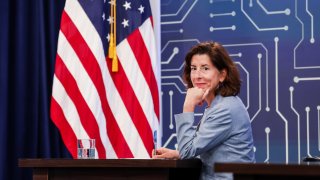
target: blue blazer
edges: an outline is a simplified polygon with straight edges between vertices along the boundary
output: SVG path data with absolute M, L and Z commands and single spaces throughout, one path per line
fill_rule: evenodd
M 198 126 L 199 127 L 194 127 L 194 113 L 183 113 L 175 115 L 178 149 L 181 159 L 193 158 L 199 156 L 201 159 L 203 164 L 201 178 L 205 180 L 212 179 L 232 179 L 232 174 L 222 173 L 214 173 L 213 168 L 215 162 L 255 162 L 255 157 L 253 149 L 253 139 L 250 118 L 246 109 L 239 97 L 233 96 L 224 97 L 217 95 L 209 107 L 205 109 L 203 116 Z

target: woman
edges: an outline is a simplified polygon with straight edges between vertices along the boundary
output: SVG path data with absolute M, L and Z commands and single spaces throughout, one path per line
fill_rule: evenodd
M 254 162 L 255 158 L 253 148 L 253 140 L 250 119 L 247 111 L 241 100 L 237 95 L 240 90 L 241 83 L 238 69 L 229 56 L 227 52 L 219 43 L 213 42 L 205 42 L 194 46 L 187 54 L 185 58 L 185 67 L 183 77 L 188 87 L 183 108 L 183 113 L 175 115 L 178 151 L 165 148 L 158 148 L 153 158 L 180 159 L 186 159 L 200 156 L 203 164 L 201 179 L 232 179 L 232 174 L 220 173 L 214 173 L 213 168 L 215 162 Z M 205 102 L 207 105 L 197 129 L 193 127 L 194 117 L 194 110 L 197 105 L 201 105 Z

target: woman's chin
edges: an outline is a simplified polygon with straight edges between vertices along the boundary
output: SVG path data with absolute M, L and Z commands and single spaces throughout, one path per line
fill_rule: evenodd
M 198 86 L 198 88 L 205 90 L 208 88 L 205 86 Z

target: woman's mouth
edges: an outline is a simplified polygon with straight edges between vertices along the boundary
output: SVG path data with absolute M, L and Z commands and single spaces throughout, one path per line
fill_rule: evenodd
M 206 83 L 195 83 L 195 86 L 199 88 L 205 88 L 206 87 Z

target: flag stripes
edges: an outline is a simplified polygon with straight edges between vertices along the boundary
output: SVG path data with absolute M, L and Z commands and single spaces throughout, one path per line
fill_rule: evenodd
M 64 115 L 64 113 L 62 109 L 59 105 L 54 98 L 52 98 L 51 105 L 51 116 L 53 119 L 57 119 L 57 121 L 54 121 L 55 125 L 60 129 L 60 132 L 65 134 L 67 135 L 62 136 L 64 142 L 66 142 L 66 146 L 70 151 L 71 152 L 73 157 L 76 157 L 76 153 L 77 153 L 76 149 L 76 145 L 74 145 L 77 141 L 77 139 L 75 133 L 74 134 L 73 130 L 67 121 Z
M 150 90 L 152 93 L 153 102 L 156 102 L 153 104 L 154 110 L 156 114 L 157 119 L 159 119 L 159 105 L 158 101 L 155 100 L 159 99 L 159 96 L 157 86 L 157 84 L 154 73 L 152 68 L 150 56 L 146 47 L 144 43 L 143 37 L 142 37 L 140 32 L 138 29 L 135 31 L 127 38 L 128 40 L 129 45 L 132 49 L 135 59 L 137 62 Z M 152 110 L 149 111 L 152 112 Z
M 121 146 L 125 146 L 127 144 L 113 116 L 110 111 L 106 98 L 105 89 L 102 78 L 102 75 L 98 64 L 90 49 L 73 23 L 69 18 L 69 16 L 65 13 L 63 13 L 62 23 L 69 25 L 61 27 L 62 32 L 67 35 L 68 42 L 71 43 L 72 49 L 76 52 L 79 59 L 83 65 L 87 72 L 79 73 L 78 77 L 88 73 L 94 85 L 89 86 L 90 88 L 96 87 L 99 95 L 94 98 L 91 98 L 92 101 L 97 101 L 102 100 L 99 104 L 102 108 L 103 114 L 108 118 L 108 122 L 107 126 L 99 126 L 105 132 L 105 127 L 107 127 L 108 137 L 117 137 L 110 140 L 116 152 L 120 153 L 116 155 L 119 157 L 125 156 L 133 157 L 128 147 L 120 147 L 116 145 L 121 143 Z M 105 117 L 101 117 L 96 119 L 104 121 Z M 89 85 L 84 83 L 84 88 Z M 83 46 L 78 46 L 79 43 Z M 123 155 L 119 152 L 125 153 Z M 94 110 L 99 108 L 93 108 Z M 96 146 L 99 146 L 98 142 Z
M 81 94 L 80 90 L 77 85 L 76 81 L 65 66 L 61 59 L 57 55 L 56 62 L 57 66 L 61 67 L 61 71 L 56 73 L 57 77 L 65 88 L 66 92 L 74 103 L 78 111 L 81 123 L 86 131 L 90 137 L 97 137 L 96 143 L 97 145 L 97 149 L 99 157 L 105 157 L 105 151 L 102 145 L 101 138 L 99 132 L 99 128 L 94 116 L 93 115 L 86 101 Z
M 74 158 L 76 158 L 76 139 L 84 139 L 89 138 L 96 139 L 96 158 L 150 158 L 153 147 L 153 131 L 159 128 L 159 98 L 158 85 L 160 77 L 155 76 L 158 72 L 154 37 L 151 16 L 142 24 L 117 45 L 117 53 L 119 60 L 119 72 L 111 73 L 111 62 L 104 51 L 103 39 L 96 29 L 92 21 L 87 15 L 81 4 L 75 0 L 66 0 L 65 8 L 62 14 L 57 53 L 51 105 L 51 118 L 60 131 L 63 141 Z
M 115 83 L 115 85 L 118 89 L 118 91 L 127 110 L 129 115 L 143 142 L 145 147 L 146 147 L 146 152 L 148 152 L 152 151 L 153 145 L 152 133 L 151 128 L 138 100 L 123 70 L 121 62 L 121 59 L 119 58 L 120 61 L 118 65 L 119 71 L 116 73 L 112 74 L 112 78 Z M 110 72 L 111 70 L 112 64 L 111 60 L 108 60 L 108 65 Z M 134 145 L 135 143 L 132 139 L 131 141 Z M 133 126 L 130 131 L 134 130 Z M 132 138 L 135 139 L 137 138 Z

